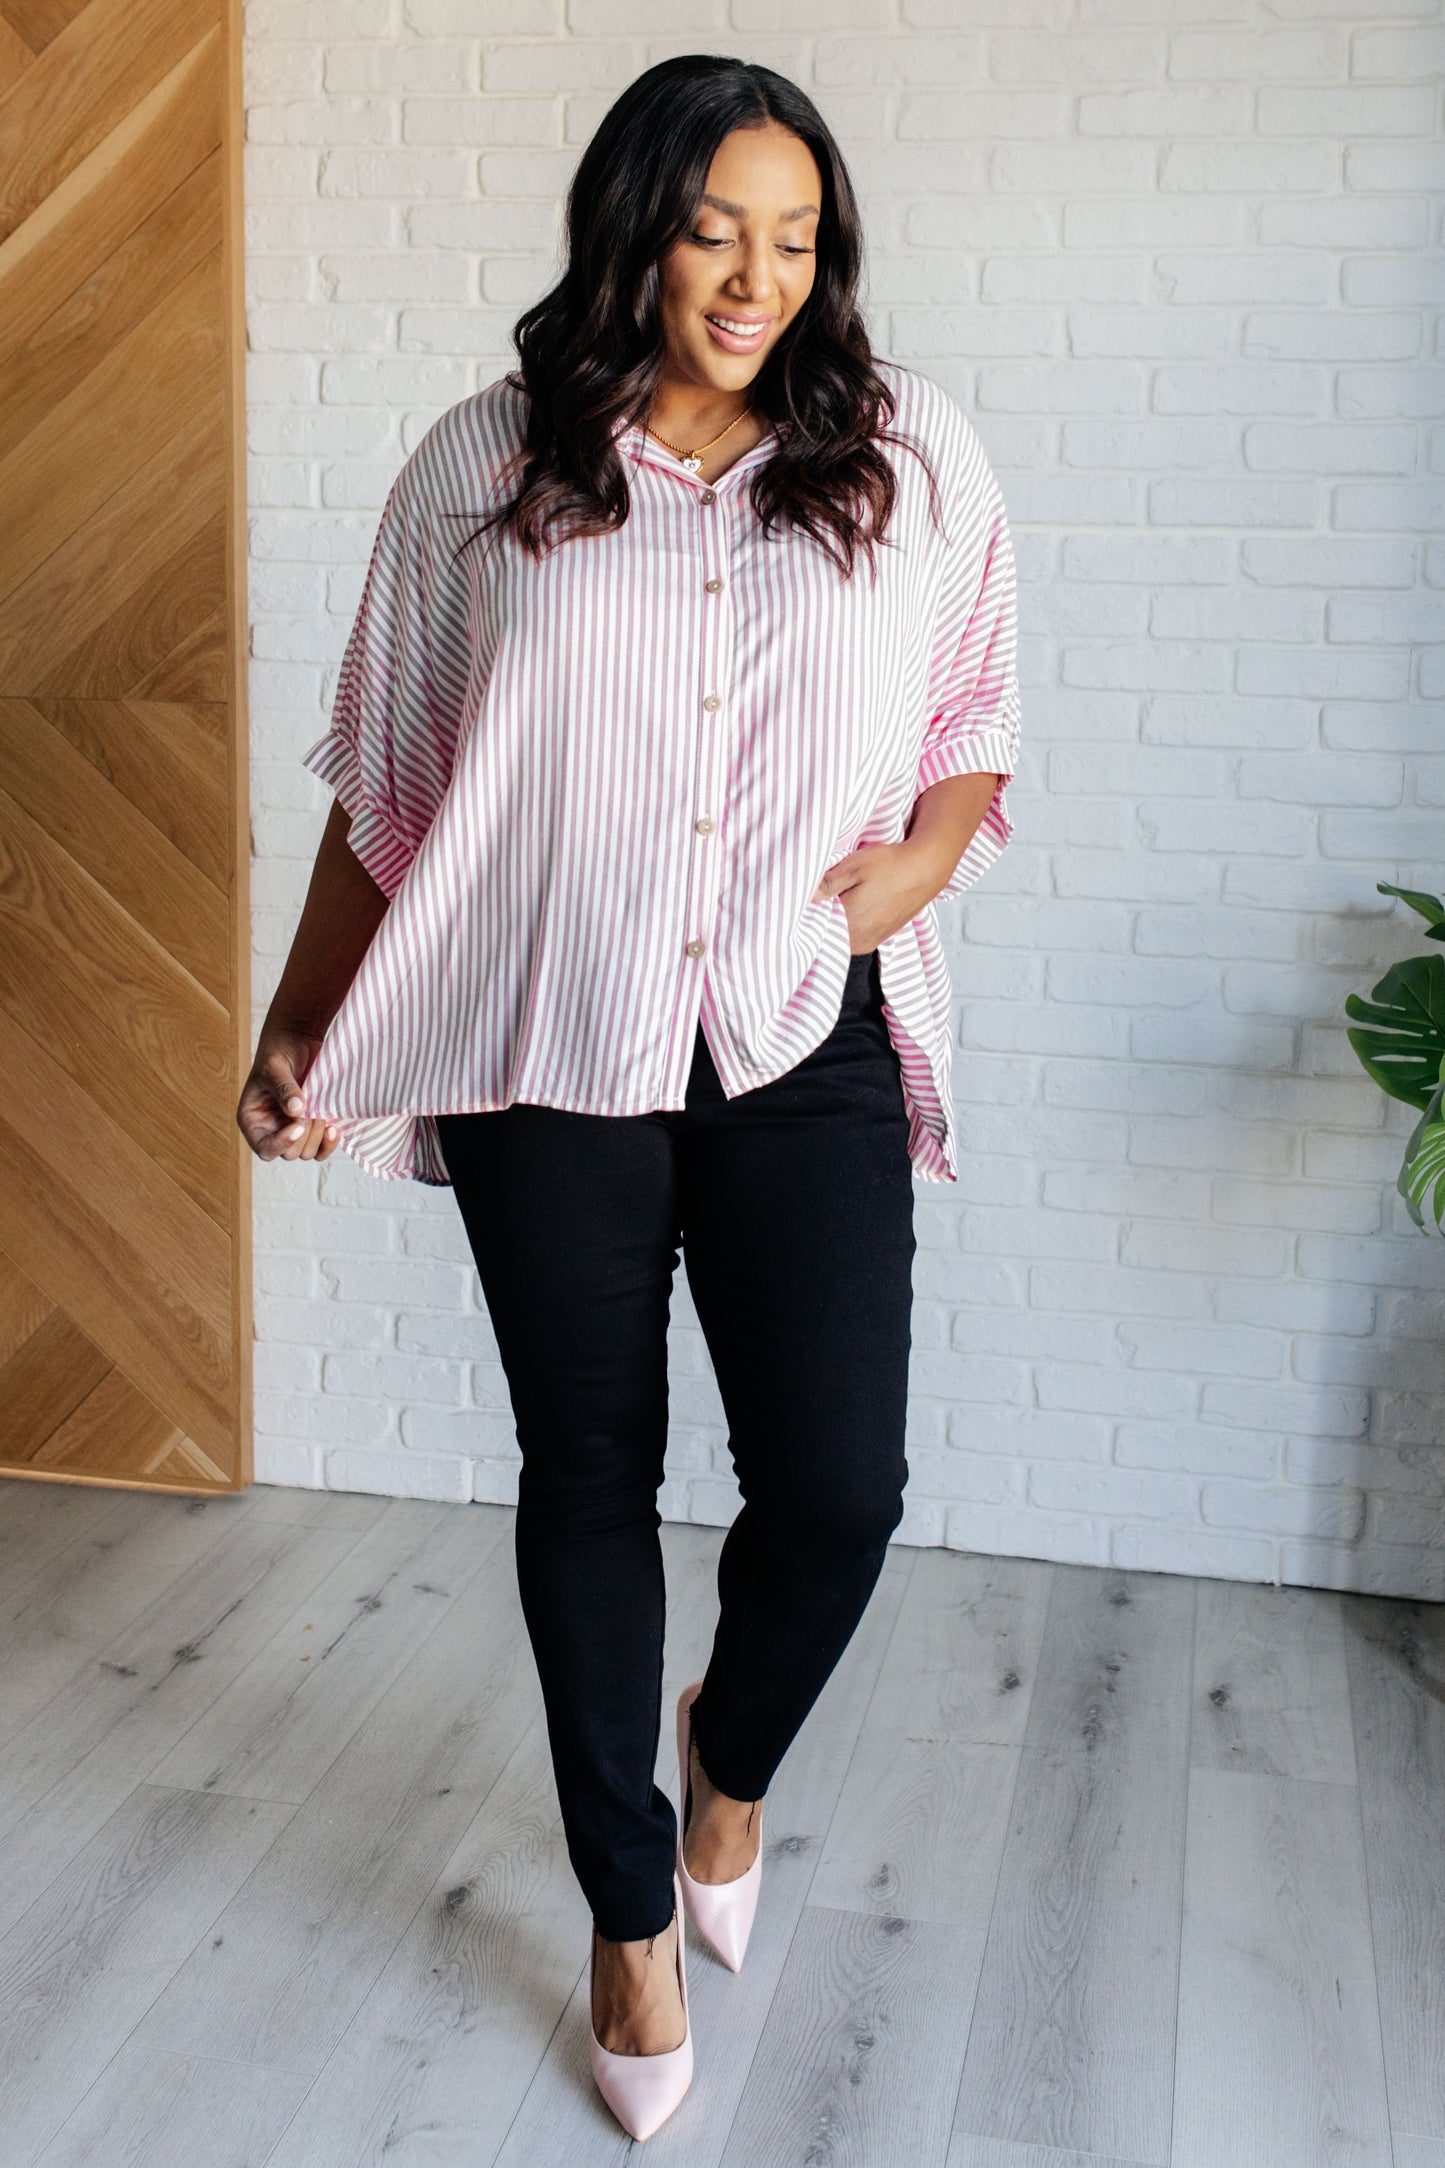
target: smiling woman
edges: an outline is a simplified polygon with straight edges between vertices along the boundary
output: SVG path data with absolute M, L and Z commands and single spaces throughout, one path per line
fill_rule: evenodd
M 842 154 L 816 107 L 798 87 L 768 68 L 709 56 L 682 56 L 647 71 L 615 102 L 584 152 L 567 193 L 568 264 L 559 282 L 519 318 L 514 332 L 528 405 L 518 492 L 483 520 L 483 531 L 500 519 L 528 550 L 543 548 L 553 532 L 577 536 L 621 525 L 630 501 L 616 451 L 619 430 L 642 424 L 675 455 L 689 460 L 721 438 L 694 471 L 712 480 L 772 432 L 771 457 L 755 476 L 750 498 L 766 532 L 785 527 L 817 539 L 846 573 L 885 533 L 898 490 L 889 445 L 920 455 L 922 447 L 893 431 L 895 396 L 875 361 L 856 299 L 864 247 L 856 199 Z
M 814 283 L 815 246 L 823 186 L 814 156 L 796 134 L 775 121 L 729 133 L 714 156 L 696 223 L 661 259 L 661 314 L 670 360 L 649 414 L 648 427 L 663 443 L 674 437 L 694 443 L 715 427 L 732 430 L 746 417 L 754 421 L 753 442 L 768 424 L 752 412 L 752 385 L 759 366 L 807 301 Z M 732 440 L 732 453 L 707 468 L 713 473 L 748 448 L 747 435 Z
M 759 1891 L 763 1794 L 861 1619 L 903 1511 L 915 1174 L 956 1182 L 949 987 L 933 902 L 967 888 L 1004 849 L 1018 734 L 1012 553 L 1001 494 L 971 423 L 940 386 L 873 355 L 856 301 L 862 238 L 843 158 L 812 102 L 768 68 L 695 55 L 648 70 L 603 119 L 568 191 L 566 271 L 515 327 L 518 369 L 443 413 L 406 461 L 387 500 L 327 732 L 304 756 L 351 818 L 328 834 L 242 1109 L 262 1156 L 327 1158 L 338 1143 L 374 1174 L 453 1186 L 511 1394 L 521 1455 L 515 1538 L 521 1597 L 542 1686 L 568 1853 L 592 1909 L 592 2073 L 625 2128 L 643 2138 L 678 2104 L 692 2077 L 682 1909 L 726 1965 L 741 1965 Z M 667 1309 L 680 1250 L 725 1405 L 742 1504 L 721 1550 L 712 1656 L 677 1706 L 680 1817 L 655 1779 L 665 1606 L 657 1501 L 667 1441 Z

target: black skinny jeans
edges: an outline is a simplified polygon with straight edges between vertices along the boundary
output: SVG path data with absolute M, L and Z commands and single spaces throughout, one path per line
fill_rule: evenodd
M 619 1118 L 530 1105 L 437 1116 L 438 1133 L 501 1353 L 522 1453 L 515 1535 L 520 1598 L 539 1673 L 568 1854 L 602 1936 L 625 1941 L 660 1932 L 672 1918 L 677 1815 L 654 1775 L 660 1735 L 665 1601 L 657 1503 L 668 1423 L 666 1332 L 679 1244 L 723 1401 L 742 1504 L 722 1544 L 718 1568 L 719 1618 L 693 1727 L 708 1778 L 733 1799 L 758 1800 L 859 1624 L 902 1514 L 914 1239 L 912 1173 L 899 1067 L 882 1012 L 876 951 L 852 957 L 837 1025 L 808 1057 L 773 1082 L 727 1101 L 699 1026 L 684 1107 Z

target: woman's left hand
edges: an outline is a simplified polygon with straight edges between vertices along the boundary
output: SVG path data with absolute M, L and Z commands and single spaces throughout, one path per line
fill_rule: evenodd
M 852 954 L 866 953 L 908 923 L 944 887 L 954 867 L 941 864 L 937 852 L 920 842 L 906 839 L 894 844 L 866 844 L 834 863 L 821 878 L 812 900 L 818 903 L 841 895 L 848 921 Z

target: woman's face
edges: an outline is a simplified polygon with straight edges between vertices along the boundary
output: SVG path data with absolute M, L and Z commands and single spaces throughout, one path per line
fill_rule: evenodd
M 735 130 L 723 140 L 710 166 L 704 199 L 691 231 L 665 253 L 659 265 L 665 346 L 664 383 L 735 394 L 746 389 L 806 299 L 815 276 L 815 243 L 823 186 L 815 158 L 800 138 L 774 121 L 758 127 Z

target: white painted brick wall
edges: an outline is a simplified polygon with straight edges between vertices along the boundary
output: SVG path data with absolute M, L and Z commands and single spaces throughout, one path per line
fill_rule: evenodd
M 1376 1092 L 1345 1042 L 1343 1000 L 1421 942 L 1375 881 L 1445 884 L 1441 616 L 1445 514 L 1440 0 L 902 0 L 643 0 L 250 0 L 246 17 L 254 874 L 258 1020 L 293 930 L 328 798 L 298 758 L 323 727 L 382 501 L 400 462 L 438 413 L 506 369 L 513 316 L 551 280 L 564 184 L 604 106 L 644 66 L 674 50 L 739 50 L 803 81 L 839 132 L 866 205 L 876 346 L 942 381 L 973 413 L 1007 494 L 1020 566 L 1025 742 L 1011 851 L 973 893 L 944 909 L 955 978 L 963 1180 L 919 1187 L 909 1510 L 898 1540 L 1044 1558 L 1445 1598 L 1445 1248 L 1414 1231 L 1393 1188 L 1412 1113 Z M 371 1181 L 341 1156 L 325 1167 L 256 1169 L 258 1474 L 263 1480 L 463 1500 L 511 1498 L 517 1463 L 504 1379 L 450 1193 Z M 668 1518 L 725 1523 L 738 1503 L 707 1351 L 681 1279 L 674 1307 Z

